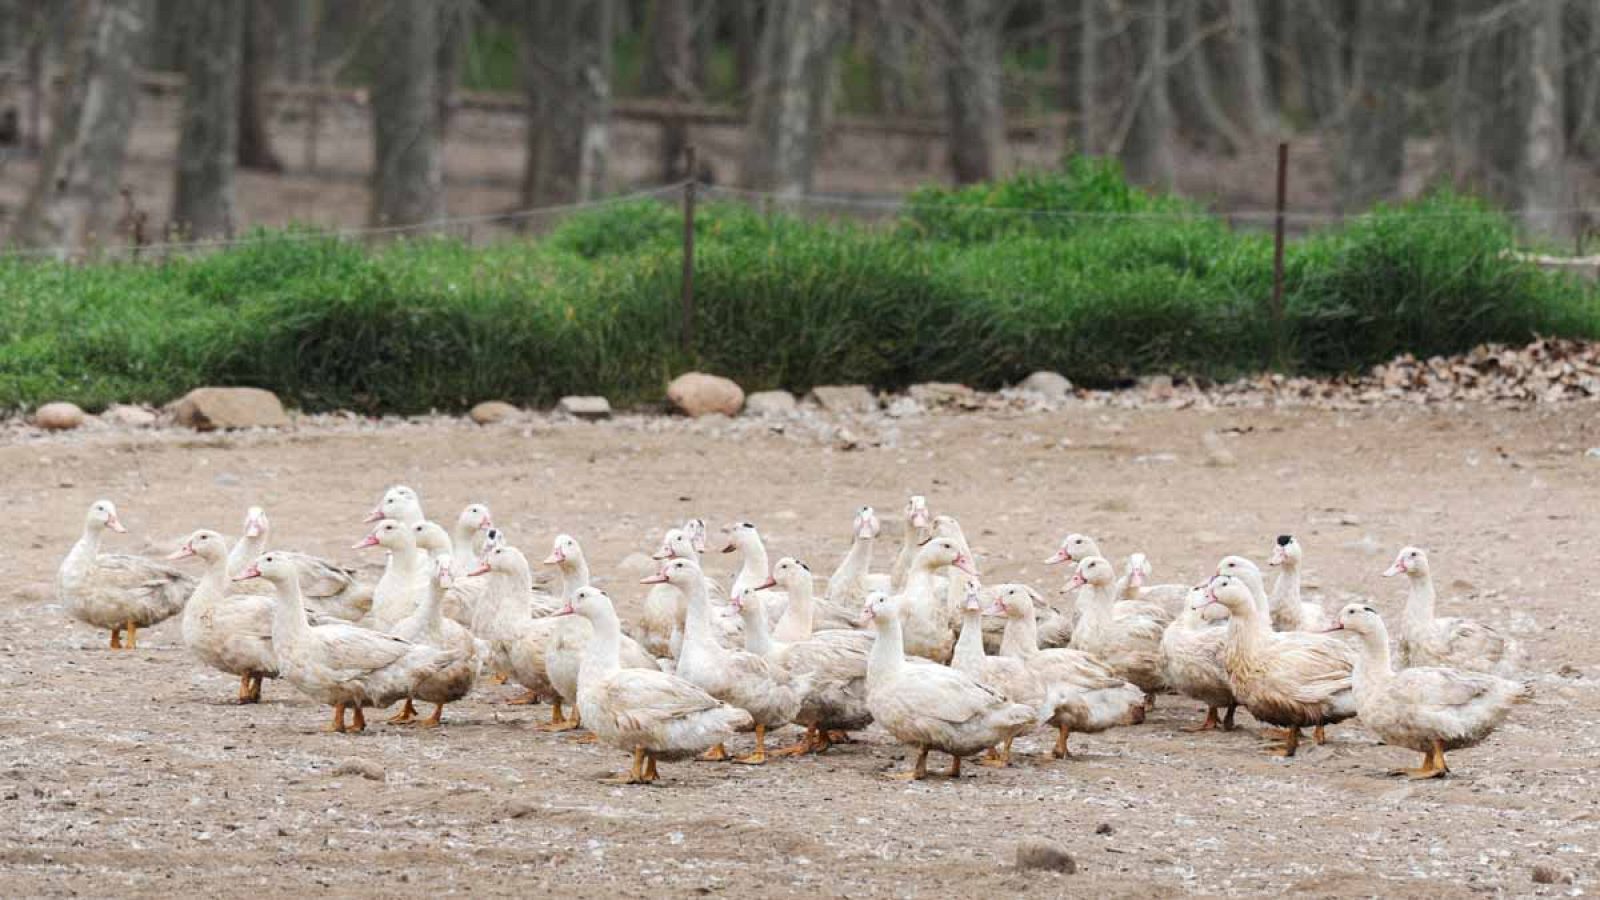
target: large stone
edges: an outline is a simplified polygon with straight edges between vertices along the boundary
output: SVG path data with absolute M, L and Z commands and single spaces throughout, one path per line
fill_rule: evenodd
M 263 389 L 243 387 L 205 387 L 195 389 L 171 404 L 170 408 L 177 423 L 202 431 L 264 427 L 287 427 L 290 423 L 281 403 L 275 394 Z
M 931 382 L 911 386 L 907 392 L 910 397 L 922 405 L 931 408 L 958 406 L 968 408 L 976 406 L 976 392 L 964 384 Z
M 34 414 L 34 425 L 49 430 L 69 430 L 81 426 L 85 420 L 85 413 L 81 408 L 71 402 L 54 402 L 41 405 Z
M 827 385 L 814 387 L 807 398 L 825 411 L 836 414 L 861 413 L 869 413 L 877 411 L 879 407 L 876 395 L 865 385 Z
M 606 396 L 592 396 L 571 395 L 560 398 L 556 407 L 559 411 L 577 418 L 591 420 L 608 419 L 613 413 Z
M 784 390 L 770 390 L 751 393 L 746 399 L 744 409 L 745 415 L 758 416 L 784 416 L 794 413 L 797 408 L 797 400 L 793 394 Z
M 743 390 L 735 382 L 723 377 L 697 372 L 689 372 L 676 377 L 667 387 L 667 398 L 672 405 L 681 412 L 692 417 L 697 417 L 713 413 L 731 416 L 737 415 L 743 406 L 745 399 Z
M 134 428 L 151 427 L 157 422 L 157 416 L 153 411 L 140 406 L 117 404 L 113 404 L 100 414 L 100 419 L 107 423 L 124 427 Z
M 1041 370 L 1031 374 L 1017 385 L 1018 389 L 1037 394 L 1048 399 L 1063 400 L 1071 396 L 1074 387 L 1068 378 L 1055 372 Z
M 1045 840 L 1028 840 L 1017 845 L 1015 863 L 1018 869 L 1050 871 L 1065 874 L 1075 874 L 1077 870 L 1076 860 L 1063 848 Z
M 502 401 L 485 401 L 477 404 L 469 411 L 469 417 L 478 424 L 487 425 L 499 423 L 516 417 L 520 414 L 520 410 L 512 404 Z

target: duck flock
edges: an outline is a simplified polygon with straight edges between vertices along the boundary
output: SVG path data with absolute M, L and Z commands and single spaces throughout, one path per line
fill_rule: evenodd
M 1070 567 L 1069 603 L 1057 608 L 1024 583 L 983 585 L 960 524 L 912 496 L 905 509 L 904 537 L 889 572 L 872 571 L 880 520 L 869 506 L 856 511 L 849 549 L 820 592 L 812 568 L 793 556 L 772 563 L 754 524 L 732 523 L 723 552 L 740 554 L 740 568 L 726 589 L 704 574 L 708 527 L 698 518 L 665 532 L 638 619 L 624 624 L 608 594 L 594 585 L 581 544 L 570 535 L 558 535 L 543 563 L 560 573 L 559 596 L 536 589 L 533 567 L 478 503 L 465 508 L 449 529 L 426 519 L 417 491 L 396 485 L 366 518 L 373 530 L 354 547 L 386 550 L 385 571 L 370 585 L 341 564 L 273 546 L 266 512 L 251 507 L 238 541 L 201 528 L 164 561 L 100 551 L 105 532 L 126 532 L 111 501 L 96 501 L 58 573 L 57 594 L 76 619 L 109 631 L 111 649 L 136 648 L 139 629 L 181 614 L 183 642 L 199 662 L 239 678 L 239 703 L 258 702 L 266 679 L 281 679 L 332 710 L 330 732 L 364 731 L 366 710 L 403 706 L 388 722 L 438 728 L 446 705 L 468 696 L 482 678 L 525 688 L 512 704 L 551 703 L 550 731 L 579 731 L 632 756 L 620 783 L 654 782 L 659 761 L 692 758 L 762 764 L 775 757 L 822 753 L 872 723 L 916 751 L 914 766 L 892 778 L 924 779 L 931 750 L 949 755 L 952 777 L 967 756 L 996 768 L 1010 764 L 1014 738 L 1044 726 L 1054 730 L 1053 758 L 1068 757 L 1069 735 L 1140 724 L 1159 693 L 1174 692 L 1206 705 L 1206 717 L 1189 731 L 1232 730 L 1238 706 L 1272 729 L 1268 752 L 1293 757 L 1307 727 L 1320 744 L 1326 727 L 1356 717 L 1383 742 L 1423 753 L 1421 766 L 1393 773 L 1428 779 L 1449 772 L 1444 753 L 1481 742 L 1527 694 L 1513 642 L 1480 622 L 1437 616 L 1427 553 L 1405 547 L 1384 575 L 1406 577 L 1409 587 L 1393 660 L 1386 624 L 1372 607 L 1352 602 L 1333 616 L 1300 595 L 1301 544 L 1290 534 L 1276 538 L 1269 562 L 1280 571 L 1269 594 L 1260 567 L 1244 556 L 1227 556 L 1199 586 L 1150 584 L 1151 565 L 1140 552 L 1127 557 L 1120 571 L 1088 535 L 1069 534 L 1046 563 Z M 768 733 L 793 724 L 805 730 L 792 746 L 768 749 Z M 754 749 L 734 758 L 726 744 L 753 731 Z M 191 557 L 204 569 L 196 579 L 173 565 Z M 418 720 L 418 701 L 435 704 L 430 716 Z

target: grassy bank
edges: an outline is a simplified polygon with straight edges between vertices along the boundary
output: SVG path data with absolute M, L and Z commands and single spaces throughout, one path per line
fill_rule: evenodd
M 1270 239 L 1236 231 L 1177 199 L 1149 196 L 1127 187 L 1113 169 L 1080 161 L 1062 173 L 955 191 L 925 190 L 887 227 L 815 222 L 720 204 L 707 205 L 699 218 L 697 346 L 687 355 L 678 350 L 678 212 L 652 201 L 622 204 L 575 217 L 541 240 L 478 248 L 432 238 L 372 249 L 302 232 L 272 234 L 227 253 L 163 264 L 0 262 L 0 408 L 67 398 L 93 408 L 114 401 L 164 402 L 198 384 L 255 384 L 303 407 L 403 411 L 461 407 L 491 397 L 540 404 L 570 392 L 604 393 L 619 402 L 657 399 L 670 376 L 692 365 L 729 375 L 750 389 L 861 381 L 887 388 L 935 378 L 993 387 L 1044 368 L 1093 384 L 1156 372 L 1221 378 L 1265 369 L 1273 359 Z M 1365 366 L 1404 351 L 1429 355 L 1542 334 L 1600 336 L 1592 290 L 1503 257 L 1513 238 L 1511 222 L 1469 199 L 1442 194 L 1291 243 L 1287 251 L 1286 357 L 1296 371 L 1339 371 Z

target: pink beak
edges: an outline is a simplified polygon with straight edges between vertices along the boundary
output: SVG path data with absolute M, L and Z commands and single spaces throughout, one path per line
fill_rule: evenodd
M 490 517 L 485 516 L 479 526 L 478 530 L 488 530 L 493 527 L 493 523 Z
M 1391 577 L 1405 573 L 1409 570 L 1404 562 L 1398 560 L 1382 573 L 1384 577 Z
M 1081 573 L 1075 573 L 1066 586 L 1067 591 L 1075 590 L 1084 586 L 1088 583 Z
M 191 543 L 186 543 L 177 550 L 166 556 L 167 560 L 177 560 L 196 555 Z
M 775 578 L 769 576 L 769 577 L 760 584 L 754 586 L 749 590 L 764 590 L 772 588 L 776 586 L 777 582 Z
M 547 565 L 554 565 L 559 564 L 565 560 L 565 554 L 558 550 L 555 550 L 542 562 Z
M 1072 561 L 1071 554 L 1063 548 L 1058 550 L 1050 557 L 1042 562 L 1046 565 L 1052 565 Z
M 1007 608 L 1002 602 L 997 602 L 983 609 L 981 614 L 989 616 L 1004 616 L 1007 612 Z
M 1269 565 L 1276 566 L 1281 565 L 1285 559 L 1285 554 L 1281 546 L 1274 548 L 1269 559 Z
M 261 573 L 257 565 L 251 564 L 231 579 L 234 581 L 241 581 L 261 577 Z
M 667 583 L 669 580 L 665 574 L 658 573 L 653 575 L 647 576 L 641 579 L 640 584 L 654 584 Z
M 569 600 L 555 615 L 560 616 L 572 615 L 575 614 L 575 609 Z
M 979 577 L 979 573 L 970 560 L 963 554 L 958 556 L 952 563 L 953 567 L 975 578 Z
M 260 537 L 262 533 L 261 526 L 259 520 L 252 518 L 247 524 L 245 530 L 245 536 L 251 538 Z
M 670 548 L 664 547 L 651 555 L 651 559 L 656 560 L 667 560 L 675 558 L 675 554 Z
M 107 518 L 106 523 L 107 527 L 114 532 L 119 533 L 126 533 L 127 529 L 122 525 L 119 518 L 114 513 Z
M 385 517 L 381 505 L 375 508 L 363 519 L 363 523 L 371 523 L 379 521 Z
M 1344 630 L 1345 626 L 1341 623 L 1339 623 L 1330 626 L 1330 627 L 1320 630 L 1320 633 L 1329 633 L 1337 631 Z
M 478 576 L 486 574 L 490 571 L 490 567 L 487 561 L 480 561 L 477 567 L 467 573 L 468 576 Z
M 1141 570 L 1136 570 L 1130 573 L 1129 582 L 1132 587 L 1138 587 L 1144 585 L 1145 577 Z
M 370 534 L 360 541 L 352 545 L 352 549 L 362 549 L 379 545 L 379 540 L 375 534 Z

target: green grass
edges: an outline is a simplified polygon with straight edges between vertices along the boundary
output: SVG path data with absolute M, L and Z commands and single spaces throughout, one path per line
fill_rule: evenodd
M 957 190 L 927 189 L 893 222 L 878 226 L 817 222 L 725 204 L 704 205 L 698 215 L 696 346 L 687 354 L 679 348 L 680 212 L 656 201 L 625 202 L 573 217 L 541 240 L 474 248 L 444 239 L 408 240 L 372 249 L 303 230 L 258 234 L 245 246 L 212 256 L 164 263 L 65 264 L 21 259 L 0 260 L 0 409 L 65 398 L 95 409 L 111 402 L 164 402 L 201 383 L 266 386 L 302 408 L 408 412 L 462 408 L 488 397 L 545 405 L 565 393 L 603 393 L 619 403 L 659 400 L 669 377 L 692 366 L 727 374 L 751 389 L 859 381 L 891 389 L 922 380 L 953 380 L 993 388 L 1044 367 L 1086 384 L 1109 384 L 1150 372 L 1222 378 L 1265 370 L 1274 360 L 1270 238 L 1235 231 L 1185 202 L 1129 189 L 1113 166 L 1079 161 L 1061 172 Z M 1504 257 L 1516 238 L 1508 219 L 1470 199 L 1441 193 L 1290 244 L 1286 253 L 1285 360 L 1297 372 L 1356 370 L 1404 351 L 1426 355 L 1542 335 L 1600 336 L 1594 289 Z

